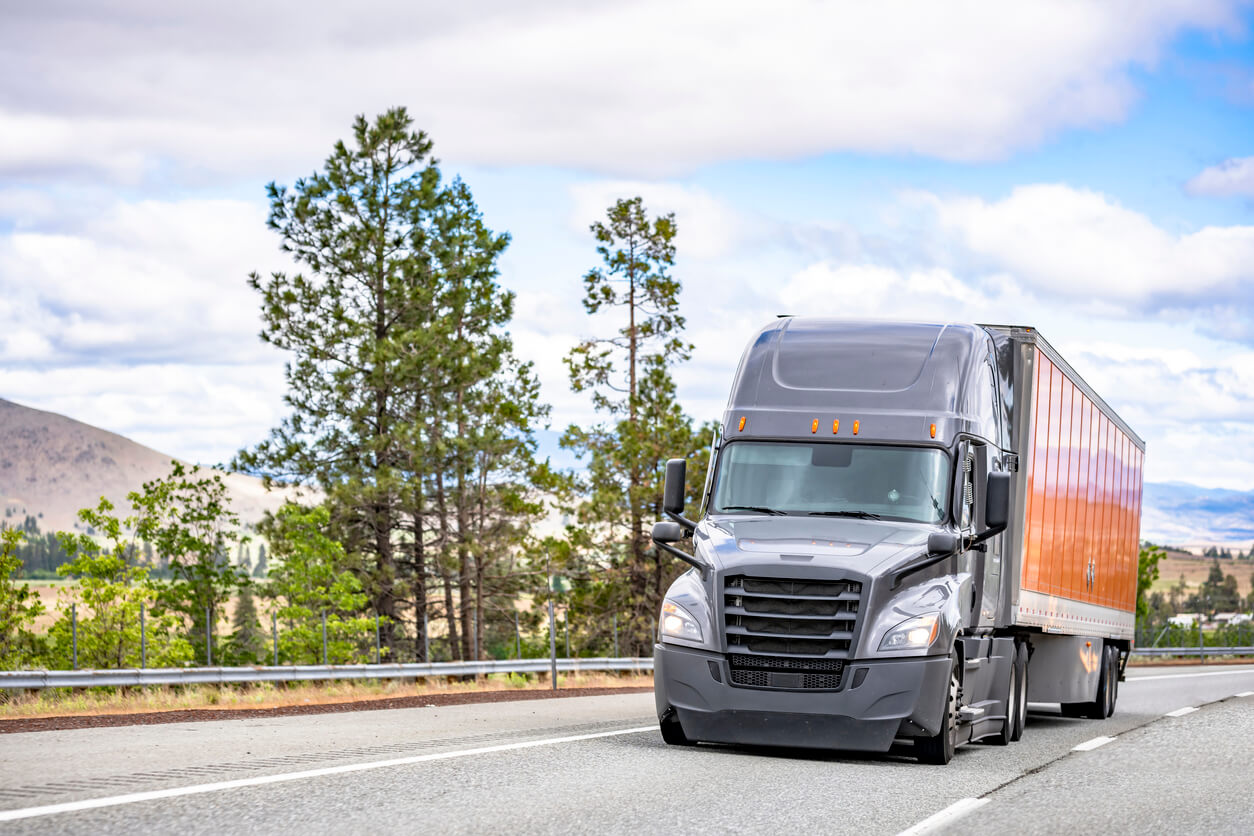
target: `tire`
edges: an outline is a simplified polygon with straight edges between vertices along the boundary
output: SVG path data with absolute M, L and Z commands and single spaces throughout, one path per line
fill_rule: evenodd
M 1117 700 L 1119 675 L 1119 650 L 1111 644 L 1108 648 L 1109 654 L 1109 680 L 1107 688 L 1107 704 L 1106 717 L 1113 716 Z
M 935 735 L 916 739 L 915 748 L 918 760 L 922 763 L 941 765 L 948 764 L 953 758 L 958 727 L 958 710 L 960 702 L 960 687 L 958 661 L 955 657 L 951 673 L 949 687 L 946 691 L 943 713 L 944 726 Z
M 1015 665 L 1019 674 L 1018 681 L 1021 693 L 1018 708 L 1018 714 L 1015 718 L 1012 729 L 1012 741 L 1019 741 L 1022 737 L 1026 726 L 1027 712 L 1028 682 L 1028 648 L 1026 643 L 1019 643 L 1016 648 Z
M 1010 661 L 1010 666 L 1008 688 L 1005 704 L 1006 708 L 1006 717 L 1002 730 L 986 739 L 993 745 L 1004 746 L 1017 739 L 1015 733 L 1019 712 L 1019 701 L 1021 697 L 1021 691 L 1019 683 L 1018 656 L 1017 645 Z
M 1104 645 L 1101 654 L 1101 667 L 1099 673 L 1098 687 L 1095 699 L 1091 702 L 1074 704 L 1077 715 L 1067 715 L 1068 706 L 1064 705 L 1064 715 L 1069 716 L 1078 716 L 1089 719 L 1105 719 L 1113 710 L 1113 702 L 1111 698 L 1111 686 L 1113 667 L 1111 660 L 1110 648 Z
M 669 709 L 660 719 L 659 723 L 661 734 L 665 743 L 674 746 L 691 746 L 695 743 L 685 735 L 673 709 Z

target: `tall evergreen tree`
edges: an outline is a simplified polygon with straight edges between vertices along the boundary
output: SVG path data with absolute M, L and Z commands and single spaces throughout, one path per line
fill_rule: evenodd
M 702 448 L 691 422 L 678 405 L 670 367 L 689 358 L 691 346 L 680 337 L 686 321 L 678 312 L 681 283 L 668 272 L 674 264 L 676 225 L 672 214 L 650 219 L 641 198 L 620 199 L 608 209 L 606 221 L 591 224 L 602 264 L 584 275 L 584 307 L 590 315 L 620 308 L 625 322 L 614 335 L 587 339 L 570 352 L 566 360 L 573 389 L 590 392 L 594 406 L 611 420 L 611 424 L 588 428 L 570 426 L 563 435 L 562 444 L 589 458 L 587 483 L 590 495 L 579 511 L 582 520 L 601 530 L 600 549 L 620 571 L 618 594 L 629 618 L 626 628 L 628 653 L 645 653 L 651 643 L 652 625 L 664 591 L 675 572 L 674 561 L 653 548 L 645 529 L 660 513 L 664 464 L 668 457 L 691 455 Z
M 366 558 L 359 562 L 373 610 L 385 617 L 384 641 L 396 655 L 403 603 L 412 602 L 415 653 L 421 646 L 431 574 L 443 575 L 446 601 L 456 592 L 463 611 L 472 597 L 473 560 L 469 516 L 473 429 L 483 420 L 475 401 L 489 381 L 510 366 L 511 343 L 503 329 L 512 314 L 513 297 L 496 283 L 497 261 L 510 239 L 487 229 L 466 185 L 459 178 L 444 186 L 427 137 L 399 107 L 370 122 L 358 116 L 351 145 L 338 142 L 322 169 L 290 188 L 270 184 L 270 224 L 282 237 L 282 246 L 308 273 L 252 275 L 249 283 L 262 295 L 263 339 L 292 354 L 287 371 L 289 415 L 256 450 L 240 452 L 236 465 L 273 477 L 317 484 L 326 492 L 337 539 L 351 553 Z M 448 606 L 451 633 L 458 621 Z

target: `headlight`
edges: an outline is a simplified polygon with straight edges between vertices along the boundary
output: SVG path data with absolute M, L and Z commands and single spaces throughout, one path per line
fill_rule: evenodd
M 703 642 L 703 637 L 701 628 L 695 619 L 682 607 L 670 600 L 665 600 L 662 608 L 661 631 L 662 635 L 694 642 Z
M 908 619 L 900 623 L 886 633 L 880 645 L 880 651 L 923 649 L 929 647 L 939 632 L 939 614 L 933 613 Z

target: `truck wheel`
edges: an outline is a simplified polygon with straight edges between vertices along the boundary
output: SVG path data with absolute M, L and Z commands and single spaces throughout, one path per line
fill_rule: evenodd
M 1097 693 L 1094 701 L 1080 704 L 1079 712 L 1080 716 L 1090 719 L 1105 719 L 1113 710 L 1113 703 L 1111 699 L 1111 685 L 1113 669 L 1109 647 L 1103 646 Z
M 960 687 L 958 662 L 955 657 L 949 687 L 946 692 L 943 714 L 943 726 L 936 735 L 916 739 L 915 746 L 918 759 L 921 763 L 944 765 L 950 762 L 954 754 L 958 725 L 958 711 L 960 699 Z
M 1004 746 L 1017 739 L 1015 734 L 1019 711 L 1020 692 L 1017 647 L 1016 652 L 1011 656 L 1008 689 L 1005 702 L 1006 710 L 1006 717 L 1002 730 L 988 739 L 994 745 Z
M 681 746 L 692 746 L 694 742 L 687 738 L 682 729 L 674 710 L 670 708 L 660 719 L 660 729 L 663 739 L 668 745 Z
M 1012 741 L 1017 741 L 1021 739 L 1026 725 L 1028 686 L 1028 644 L 1020 642 L 1016 647 L 1015 666 L 1018 673 L 1018 682 L 1020 690 L 1020 697 L 1018 703 L 1018 712 L 1012 730 Z
M 1109 680 L 1107 688 L 1107 706 L 1106 717 L 1113 716 L 1117 699 L 1119 675 L 1119 650 L 1111 644 L 1108 648 L 1109 654 Z

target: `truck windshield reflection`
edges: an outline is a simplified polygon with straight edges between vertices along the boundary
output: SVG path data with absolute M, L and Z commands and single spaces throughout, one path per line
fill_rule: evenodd
M 738 441 L 729 443 L 722 454 L 711 506 L 712 513 L 753 513 L 844 516 L 929 523 L 939 523 L 945 520 L 948 503 L 949 456 L 940 449 L 862 444 Z

